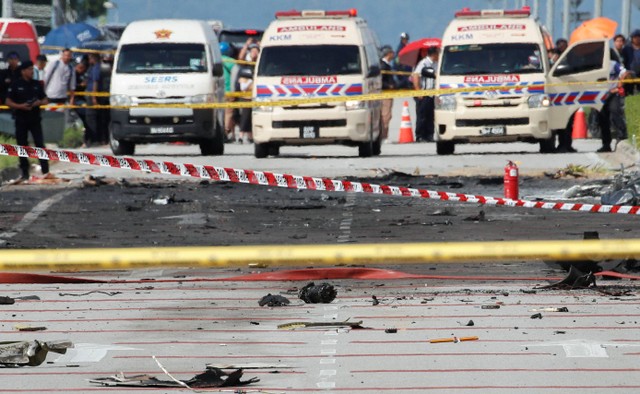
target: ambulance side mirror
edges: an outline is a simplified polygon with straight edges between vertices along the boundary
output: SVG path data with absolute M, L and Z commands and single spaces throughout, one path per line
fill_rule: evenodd
M 369 69 L 367 76 L 368 77 L 375 77 L 380 75 L 381 73 L 380 67 L 376 65 L 372 65 Z
M 223 75 L 223 67 L 222 63 L 214 63 L 212 72 L 213 76 L 220 77 Z
M 557 77 L 567 75 L 571 73 L 571 67 L 567 64 L 558 64 L 553 73 L 553 76 Z
M 423 67 L 421 71 L 421 76 L 427 78 L 431 78 L 435 79 L 436 77 L 434 68 L 430 67 Z

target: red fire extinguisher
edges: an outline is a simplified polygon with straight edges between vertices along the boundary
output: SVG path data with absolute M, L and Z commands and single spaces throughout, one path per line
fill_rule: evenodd
M 509 160 L 508 163 L 504 168 L 504 197 L 508 199 L 512 199 L 514 200 L 518 199 L 519 192 L 518 187 L 518 168 L 516 164 Z

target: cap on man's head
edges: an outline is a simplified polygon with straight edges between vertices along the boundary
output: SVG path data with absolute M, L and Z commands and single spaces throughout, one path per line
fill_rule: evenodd
M 403 31 L 400 35 L 401 39 L 409 39 L 409 37 L 408 33 L 404 32 Z
M 29 60 L 22 62 L 19 67 L 19 71 L 20 69 L 21 71 L 34 66 L 33 62 Z
M 7 59 L 19 59 L 20 57 L 18 53 L 14 51 L 12 51 L 7 54 Z
M 630 37 L 640 37 L 640 29 L 636 29 L 631 33 Z
M 38 54 L 40 55 L 37 55 L 36 60 L 39 61 L 45 61 L 46 63 L 47 59 L 46 55 L 42 54 Z

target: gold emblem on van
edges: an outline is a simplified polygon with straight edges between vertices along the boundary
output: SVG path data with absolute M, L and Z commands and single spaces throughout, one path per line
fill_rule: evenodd
M 161 29 L 154 32 L 155 36 L 156 34 L 156 39 L 170 39 L 170 37 L 173 32 L 169 30 L 165 29 Z

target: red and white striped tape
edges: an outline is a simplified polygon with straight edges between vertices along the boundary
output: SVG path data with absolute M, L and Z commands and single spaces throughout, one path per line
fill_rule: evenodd
M 448 192 L 356 182 L 286 174 L 203 165 L 184 164 L 168 162 L 161 162 L 105 155 L 4 144 L 0 144 L 0 155 L 23 157 L 123 169 L 204 179 L 297 189 L 377 194 L 408 197 L 414 197 L 457 202 L 466 202 L 487 205 L 547 209 L 551 210 L 640 215 L 640 206 L 609 205 L 518 200 Z

